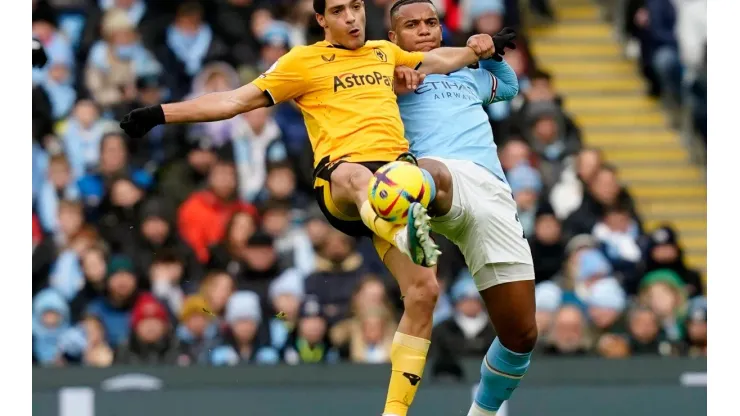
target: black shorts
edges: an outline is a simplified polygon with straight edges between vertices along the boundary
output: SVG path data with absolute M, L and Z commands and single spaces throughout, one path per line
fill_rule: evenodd
M 338 209 L 331 198 L 330 183 L 331 174 L 341 163 L 355 163 L 364 166 L 374 174 L 379 168 L 392 161 L 353 162 L 340 160 L 329 165 L 327 158 L 320 162 L 314 171 L 314 192 L 316 200 L 320 208 L 330 225 L 347 235 L 354 237 L 362 237 L 360 236 L 372 237 L 373 233 L 370 229 L 366 227 L 360 217 L 349 217 Z

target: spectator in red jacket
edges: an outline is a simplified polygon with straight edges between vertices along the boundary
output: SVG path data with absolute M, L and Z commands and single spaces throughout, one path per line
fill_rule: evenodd
M 256 210 L 253 206 L 236 200 L 237 181 L 235 168 L 233 163 L 228 161 L 219 161 L 214 165 L 209 174 L 207 189 L 193 194 L 180 206 L 178 217 L 178 227 L 183 238 L 195 251 L 198 258 L 202 263 L 208 262 L 209 256 L 208 247 L 221 241 L 225 231 L 226 224 L 235 212 L 244 211 L 256 216 Z

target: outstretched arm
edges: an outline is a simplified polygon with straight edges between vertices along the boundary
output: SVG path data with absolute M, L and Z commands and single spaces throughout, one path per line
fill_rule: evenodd
M 516 74 L 509 64 L 505 61 L 498 62 L 489 58 L 489 60 L 480 60 L 480 68 L 481 68 L 489 72 L 495 79 L 495 95 L 491 101 L 493 102 L 510 100 L 518 94 L 519 88 L 518 78 L 517 78 Z
M 495 50 L 493 40 L 490 35 L 480 34 L 469 37 L 466 47 L 444 47 L 435 49 L 424 54 L 424 60 L 418 71 L 427 74 L 444 74 L 452 72 L 475 63 L 480 59 L 486 59 L 492 56 Z
M 270 105 L 271 101 L 260 89 L 251 83 L 231 91 L 211 93 L 186 101 L 162 105 L 166 123 L 188 123 L 217 121 L 232 118 L 239 114 Z

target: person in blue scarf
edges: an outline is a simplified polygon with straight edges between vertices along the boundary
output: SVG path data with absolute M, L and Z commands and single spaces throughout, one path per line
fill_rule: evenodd
M 61 336 L 70 326 L 69 308 L 62 295 L 52 289 L 45 289 L 37 294 L 33 300 L 33 316 L 32 323 L 33 345 L 33 361 L 42 365 L 54 365 L 60 357 L 59 341 Z
M 46 53 L 49 62 L 61 62 L 73 65 L 74 59 L 74 51 L 71 43 L 58 29 L 57 17 L 53 9 L 44 7 L 40 7 L 33 11 L 33 18 L 32 30 L 34 39 L 38 40 Z M 45 67 L 33 68 L 32 77 L 34 85 L 42 84 L 47 77 L 51 65 L 46 65 Z M 74 71 L 73 66 L 69 70 Z
M 60 199 L 75 199 L 79 197 L 79 191 L 72 177 L 69 163 L 63 155 L 53 155 L 49 161 L 48 178 L 42 186 L 39 197 L 37 209 L 39 215 L 39 219 L 45 231 L 53 233 L 57 232 L 58 222 L 58 208 Z
M 62 137 L 66 153 L 72 168 L 74 178 L 79 179 L 88 173 L 94 171 L 99 162 L 100 152 L 100 144 L 104 133 L 105 123 L 100 117 L 99 110 L 94 102 L 89 100 L 81 100 L 77 104 L 71 117 L 67 121 Z
M 174 22 L 167 28 L 165 38 L 165 47 L 159 50 L 158 57 L 165 67 L 169 75 L 175 80 L 173 84 L 173 98 L 179 101 L 186 93 L 191 81 L 201 70 L 207 62 L 215 60 L 226 60 L 229 50 L 215 35 L 210 25 L 203 20 L 203 7 L 197 2 L 188 1 L 180 4 L 177 10 Z
M 63 60 L 71 57 L 59 58 L 54 57 L 51 62 L 47 73 L 41 84 L 48 96 L 52 107 L 52 116 L 56 121 L 68 115 L 71 111 L 77 98 L 77 93 L 74 87 L 73 69 L 73 62 Z

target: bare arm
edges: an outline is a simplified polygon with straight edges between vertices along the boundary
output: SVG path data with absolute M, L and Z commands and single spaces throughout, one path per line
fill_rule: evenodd
M 427 74 L 446 74 L 478 62 L 479 58 L 473 49 L 467 46 L 465 47 L 441 47 L 425 53 L 423 62 L 418 71 Z
M 235 90 L 207 94 L 194 99 L 181 102 L 162 105 L 166 123 L 185 123 L 208 122 L 229 119 L 239 114 L 270 105 L 270 100 L 260 89 L 250 83 Z

